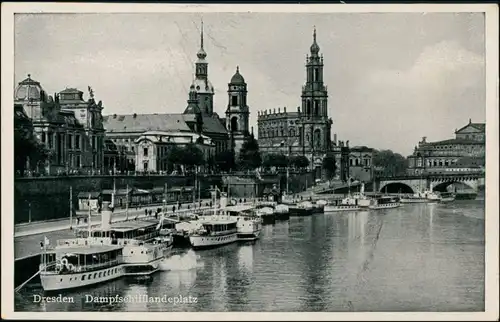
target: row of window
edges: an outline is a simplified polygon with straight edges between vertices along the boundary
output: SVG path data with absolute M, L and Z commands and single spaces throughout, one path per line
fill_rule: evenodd
M 476 147 L 476 145 L 466 145 L 460 144 L 462 145 L 436 145 L 435 148 L 439 150 L 467 150 L 471 151 L 475 148 L 479 148 L 481 147 Z
M 83 137 L 79 134 L 74 134 L 68 133 L 66 139 L 66 145 L 68 149 L 80 149 L 84 147 L 83 141 Z M 47 143 L 49 149 L 54 148 L 54 136 L 57 132 L 56 133 L 52 132 L 53 133 L 41 132 L 41 143 Z M 92 135 L 90 138 L 91 148 L 95 150 L 98 145 L 97 143 L 101 141 L 102 139 L 98 137 Z M 61 139 L 63 143 L 65 139 L 65 133 L 59 133 Z
M 93 279 L 99 278 L 113 275 L 117 274 L 121 269 L 122 268 L 115 268 L 113 269 L 109 269 L 106 271 L 101 272 L 93 274 Z M 83 275 L 81 276 L 81 280 L 84 281 L 87 276 L 87 280 L 88 280 L 92 279 L 92 274 L 87 274 L 89 275 Z M 62 278 L 61 281 L 62 283 Z M 75 279 L 76 281 L 76 278 Z
M 277 137 L 281 136 L 282 137 L 286 136 L 290 137 L 294 137 L 301 134 L 300 133 L 299 131 L 296 132 L 293 128 L 288 130 L 288 135 L 284 135 L 286 134 L 284 129 L 282 128 L 280 129 L 271 129 L 266 131 L 266 130 L 259 131 L 259 137 L 265 138 L 268 137 Z
M 371 164 L 371 160 L 369 159 L 364 159 L 362 160 L 363 162 L 361 163 L 361 159 L 357 158 L 355 159 L 349 159 L 349 165 L 352 166 L 364 166 L 369 167 Z

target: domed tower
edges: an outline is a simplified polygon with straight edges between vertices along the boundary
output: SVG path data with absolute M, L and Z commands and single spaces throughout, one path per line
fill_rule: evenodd
M 232 146 L 236 154 L 238 154 L 243 144 L 249 137 L 249 108 L 247 104 L 247 85 L 243 77 L 239 71 L 239 67 L 237 67 L 236 72 L 231 79 L 230 83 L 228 85 L 228 104 L 226 112 L 226 120 L 227 128 L 230 134 Z
M 207 54 L 204 49 L 203 26 L 203 20 L 201 24 L 200 43 L 200 48 L 197 54 L 198 59 L 195 64 L 195 79 L 193 84 L 195 88 L 198 98 L 198 106 L 200 110 L 203 115 L 212 116 L 213 112 L 213 105 L 214 87 L 208 79 L 208 63 L 206 59 Z
M 40 119 L 44 116 L 45 112 L 43 103 L 47 102 L 49 99 L 41 86 L 39 82 L 32 79 L 30 74 L 27 74 L 28 77 L 19 83 L 14 92 L 14 103 L 19 106 L 22 105 L 26 114 L 30 119 L 35 120 Z
M 202 133 L 202 128 L 203 122 L 201 112 L 198 105 L 198 96 L 195 88 L 195 84 L 193 82 L 190 87 L 189 97 L 187 101 L 188 104 L 183 114 L 192 115 L 194 116 L 186 121 L 191 130 L 198 133 Z

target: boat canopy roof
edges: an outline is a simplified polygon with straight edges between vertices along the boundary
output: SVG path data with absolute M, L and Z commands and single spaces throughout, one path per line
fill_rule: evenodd
M 223 209 L 230 212 L 241 212 L 250 210 L 254 208 L 252 205 L 245 205 L 241 204 L 243 205 L 240 205 L 228 206 Z
M 158 224 L 158 221 L 141 220 L 139 221 L 128 221 L 112 223 L 109 229 L 106 229 L 106 231 L 110 231 L 125 232 L 143 229 L 154 227 Z M 94 231 L 103 231 L 102 226 L 99 226 L 96 228 L 91 229 Z
M 84 246 L 66 247 L 59 247 L 55 249 L 47 251 L 53 253 L 65 253 L 69 255 L 71 254 L 76 255 L 84 255 L 104 253 L 113 251 L 118 250 L 123 248 L 123 246 L 117 245 L 88 245 Z
M 208 221 L 204 221 L 200 223 L 205 226 L 208 225 L 215 226 L 219 225 L 223 225 L 236 224 L 237 221 L 235 220 L 206 220 Z

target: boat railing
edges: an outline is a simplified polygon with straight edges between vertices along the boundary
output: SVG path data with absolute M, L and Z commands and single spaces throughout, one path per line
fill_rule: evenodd
M 70 247 L 81 246 L 81 247 L 85 246 L 106 245 L 116 245 L 120 246 L 131 245 L 139 245 L 145 242 L 138 239 L 128 239 L 124 238 L 120 239 L 114 239 L 110 237 L 92 237 L 88 238 L 78 238 L 57 240 L 57 247 Z

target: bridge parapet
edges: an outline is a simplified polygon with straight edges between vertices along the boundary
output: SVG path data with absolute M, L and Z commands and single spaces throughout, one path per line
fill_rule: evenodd
M 484 186 L 485 178 L 485 173 L 470 172 L 472 173 L 436 174 L 429 174 L 422 176 L 405 176 L 381 178 L 375 179 L 378 187 L 378 191 L 382 192 L 388 187 L 392 185 L 397 185 L 404 188 L 405 187 L 410 189 L 414 192 L 430 188 L 430 184 L 432 183 L 434 187 L 445 184 L 446 186 L 453 183 L 463 183 L 476 192 L 480 186 Z

